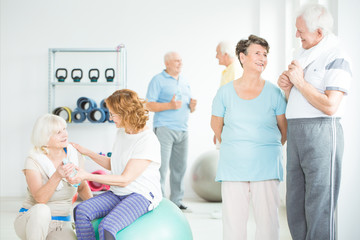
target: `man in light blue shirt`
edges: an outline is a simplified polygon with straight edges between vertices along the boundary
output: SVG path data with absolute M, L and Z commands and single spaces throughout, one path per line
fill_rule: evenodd
M 182 200 L 184 193 L 184 185 L 183 180 L 185 173 L 187 164 L 188 138 L 187 124 L 190 112 L 195 111 L 197 101 L 191 97 L 190 86 L 180 74 L 182 67 L 182 60 L 179 54 L 175 52 L 169 52 L 164 57 L 166 69 L 162 72 L 153 77 L 149 84 L 146 98 L 148 102 L 147 107 L 150 111 L 155 112 L 153 125 L 154 131 L 158 138 L 161 145 L 161 155 L 162 161 L 160 170 L 161 176 L 161 184 L 163 196 L 165 194 L 165 182 L 167 174 L 167 170 L 170 166 L 170 200 L 174 202 L 179 208 L 185 210 L 187 207 L 183 205 Z

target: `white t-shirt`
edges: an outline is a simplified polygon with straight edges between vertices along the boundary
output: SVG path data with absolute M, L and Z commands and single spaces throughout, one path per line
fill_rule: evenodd
M 111 186 L 110 190 L 117 195 L 127 195 L 135 192 L 142 195 L 151 202 L 149 209 L 150 210 L 157 206 L 162 199 L 162 195 L 160 183 L 160 174 L 159 170 L 161 163 L 161 155 L 160 144 L 156 136 L 150 128 L 137 134 L 127 134 L 123 129 L 119 129 L 117 133 L 112 152 L 111 161 L 111 170 L 113 175 L 121 175 L 130 159 L 144 159 L 151 160 L 150 164 L 143 173 L 126 187 Z
M 345 96 L 348 93 L 352 76 L 350 62 L 349 58 L 338 48 L 336 48 L 321 55 L 313 62 L 306 67 L 304 71 L 304 76 L 305 80 L 317 89 L 321 93 L 323 93 L 327 90 L 336 90 L 344 92 Z M 286 115 L 286 119 L 303 118 L 330 117 L 327 115 L 310 104 L 306 99 L 299 91 L 296 87 L 293 87 L 290 93 L 287 106 Z M 342 117 L 345 99 L 344 98 L 341 102 L 337 112 L 333 117 Z

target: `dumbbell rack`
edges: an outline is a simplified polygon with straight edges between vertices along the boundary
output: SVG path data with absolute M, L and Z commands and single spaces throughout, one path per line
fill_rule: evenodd
M 49 48 L 49 55 L 48 90 L 48 112 L 51 113 L 56 106 L 55 105 L 56 94 L 57 88 L 66 87 L 76 88 L 87 87 L 110 87 L 114 89 L 119 89 L 126 88 L 127 84 L 127 80 L 126 65 L 127 61 L 126 56 L 126 50 L 124 46 L 121 46 L 115 49 L 94 49 L 90 48 L 86 49 L 76 48 Z M 114 67 L 115 73 L 115 79 L 111 82 L 102 81 L 96 82 L 90 82 L 87 76 L 88 70 L 97 65 L 97 64 L 101 64 L 102 59 L 106 59 Z M 73 61 L 73 65 L 68 70 L 68 76 L 65 82 L 58 82 L 55 75 L 57 68 L 65 67 L 63 65 L 59 65 L 58 61 L 59 57 L 62 57 L 63 62 L 67 63 Z M 71 78 L 71 70 L 78 67 L 79 64 L 84 66 L 88 64 L 89 65 L 83 72 L 83 79 L 79 82 L 74 82 Z M 105 66 L 100 72 L 101 77 L 104 74 Z M 64 53 L 69 60 L 64 62 Z M 83 63 L 84 59 L 88 63 Z

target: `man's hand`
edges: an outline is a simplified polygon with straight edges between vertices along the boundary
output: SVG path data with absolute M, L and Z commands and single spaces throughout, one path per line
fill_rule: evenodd
M 192 98 L 191 97 L 189 105 L 190 111 L 191 113 L 195 111 L 197 103 L 197 100 Z
M 177 101 L 175 100 L 176 96 L 176 94 L 174 94 L 173 97 L 169 103 L 170 103 L 171 109 L 180 109 L 182 105 L 182 101 Z
M 295 60 L 294 59 L 288 67 L 288 71 L 285 72 L 285 74 L 289 79 L 294 86 L 299 89 L 300 88 L 305 84 L 304 75 L 304 74 L 303 70 L 298 61 Z

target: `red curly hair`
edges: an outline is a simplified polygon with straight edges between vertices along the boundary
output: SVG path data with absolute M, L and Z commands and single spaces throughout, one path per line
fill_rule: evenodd
M 139 98 L 137 93 L 129 89 L 122 89 L 116 91 L 105 100 L 106 106 L 114 111 L 114 113 L 121 117 L 122 124 L 126 130 L 132 130 L 137 132 L 145 127 L 146 123 L 149 118 L 149 111 L 145 107 L 146 101 Z

